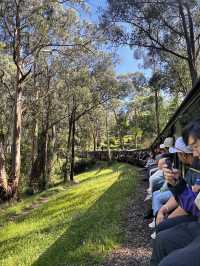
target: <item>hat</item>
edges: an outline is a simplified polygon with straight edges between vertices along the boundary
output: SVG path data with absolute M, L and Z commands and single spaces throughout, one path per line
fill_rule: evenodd
M 164 141 L 161 145 L 160 143 L 160 148 L 168 148 L 172 146 L 173 146 L 173 138 L 171 137 L 167 137 L 167 139 L 166 137 Z
M 192 153 L 192 151 L 189 146 L 186 146 L 184 142 L 182 137 L 179 137 L 175 142 L 175 143 L 174 147 L 170 147 L 169 150 L 170 153 Z
M 165 145 L 164 144 L 160 144 L 160 149 L 164 149 L 165 147 Z

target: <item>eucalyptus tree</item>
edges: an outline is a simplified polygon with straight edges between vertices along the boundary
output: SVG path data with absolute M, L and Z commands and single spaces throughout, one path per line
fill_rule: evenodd
M 198 74 L 197 63 L 199 59 L 200 47 L 199 7 L 198 0 L 152 0 L 148 1 L 128 0 L 119 0 L 121 1 L 107 0 L 108 4 L 102 16 L 102 27 L 106 29 L 110 40 L 111 40 L 118 45 L 128 45 L 132 48 L 134 46 L 149 50 L 149 54 L 162 52 L 180 59 L 186 62 L 190 73 L 190 76 L 193 86 L 196 81 Z
M 88 59 L 83 60 L 79 63 L 79 67 L 66 75 L 65 76 L 65 80 L 67 77 L 67 85 L 70 90 L 70 98 L 68 98 L 68 102 L 67 106 L 68 110 L 68 116 L 69 120 L 67 148 L 66 153 L 66 159 L 64 171 L 65 180 L 66 182 L 70 171 L 70 180 L 73 181 L 73 174 L 75 151 L 74 147 L 75 143 L 76 124 L 80 119 L 80 118 L 88 114 L 95 109 L 100 105 L 108 101 L 113 97 L 117 97 L 122 93 L 119 89 L 119 85 L 113 71 L 112 60 L 111 62 L 110 58 L 111 57 L 101 53 L 96 55 L 96 59 L 91 54 L 92 63 L 89 68 L 85 66 L 85 60 L 90 60 Z
M 75 10 L 74 10 L 67 4 L 79 4 L 78 1 L 64 1 L 63 3 L 55 0 L 47 1 L 42 1 L 36 0 L 31 1 L 19 0 L 2 0 L 0 10 L 0 41 L 5 43 L 5 51 L 11 56 L 15 66 L 14 76 L 15 74 L 14 85 L 15 90 L 14 99 L 14 116 L 13 129 L 12 160 L 12 171 L 7 182 L 6 175 L 0 177 L 7 185 L 3 187 L 3 194 L 11 197 L 16 194 L 19 182 L 21 163 L 21 153 L 20 155 L 21 144 L 22 112 L 24 108 L 23 104 L 24 100 L 24 93 L 26 89 L 26 83 L 33 69 L 34 57 L 37 58 L 41 50 L 48 46 L 58 51 L 65 52 L 65 48 L 77 49 L 80 50 L 80 46 L 86 48 L 88 41 L 88 39 L 86 44 L 81 37 L 84 31 L 81 31 L 81 27 Z M 77 33 L 79 37 L 77 40 Z
M 163 56 L 161 57 L 162 63 L 162 67 L 161 72 L 163 83 L 163 89 L 175 97 L 178 96 L 185 97 L 187 93 L 188 93 L 192 86 L 189 70 L 186 62 L 182 60 L 179 58 L 171 56 Z M 197 71 L 198 69 L 198 64 L 197 66 Z
M 0 47 L 0 84 L 1 92 L 0 99 L 1 103 L 0 110 L 0 133 L 1 137 L 0 142 L 2 142 L 5 155 L 6 157 L 8 151 L 10 147 L 11 129 L 13 118 L 12 119 L 14 104 L 14 77 L 13 73 L 15 73 L 15 66 L 13 62 L 11 57 L 7 55 L 4 51 L 4 46 Z
M 104 111 L 103 106 L 99 106 L 99 107 L 90 113 L 88 115 L 89 129 L 91 136 L 92 141 L 93 139 L 93 150 L 95 151 L 99 148 L 100 148 L 102 140 L 105 138 L 105 115 Z

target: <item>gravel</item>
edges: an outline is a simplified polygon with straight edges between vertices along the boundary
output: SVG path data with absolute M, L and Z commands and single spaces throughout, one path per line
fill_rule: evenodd
M 113 251 L 106 259 L 102 266 L 148 266 L 150 259 L 152 251 L 152 241 L 150 237 L 152 231 L 148 228 L 148 224 L 152 221 L 144 221 L 143 218 L 145 212 L 150 206 L 151 201 L 148 201 L 148 203 L 144 202 L 145 192 L 147 184 L 142 181 L 143 176 L 140 174 L 141 170 L 138 170 L 139 173 L 137 179 L 138 181 L 136 187 L 135 193 L 133 193 L 129 201 L 128 208 L 124 211 L 122 221 L 123 230 L 125 235 L 125 240 L 123 244 L 120 248 Z

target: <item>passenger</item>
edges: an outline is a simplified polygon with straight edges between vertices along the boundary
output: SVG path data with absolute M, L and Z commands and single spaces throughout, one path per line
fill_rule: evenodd
M 145 165 L 144 171 L 145 179 L 142 181 L 148 181 L 149 179 L 150 172 L 153 170 L 157 171 L 158 170 L 157 161 L 155 159 L 155 155 L 151 152 L 149 155 L 148 159 Z
M 147 168 L 151 166 L 153 164 L 155 164 L 155 162 L 154 158 L 153 153 L 150 153 L 147 158 L 147 161 L 144 167 Z
M 165 164 L 165 158 L 163 158 L 158 161 L 158 169 L 154 174 L 150 176 L 149 181 L 149 188 L 147 189 L 147 193 L 148 193 L 144 201 L 146 201 L 152 198 L 153 188 L 153 186 L 155 183 L 160 184 L 160 188 L 162 186 L 164 182 L 164 178 L 163 167 Z
M 174 198 L 171 193 L 172 199 L 168 202 L 164 202 L 164 194 L 162 197 L 162 193 L 158 194 L 157 192 L 157 198 L 153 199 L 153 207 L 154 209 L 159 207 L 159 202 L 154 202 L 159 199 L 159 194 L 163 203 L 166 203 L 163 208 L 160 208 L 159 212 L 158 210 L 156 225 L 157 223 L 156 231 L 159 232 L 159 231 L 167 229 L 173 226 L 182 222 L 188 222 L 193 221 L 197 219 L 196 216 L 191 215 L 180 206 L 179 205 L 175 198 Z M 169 151 L 171 153 L 177 153 L 178 155 L 179 161 L 180 161 L 185 165 L 191 166 L 193 159 L 191 148 L 190 150 L 184 143 L 182 137 L 180 137 L 175 141 L 175 146 L 170 148 Z M 194 174 L 193 174 L 190 169 L 185 176 L 185 179 L 192 179 L 189 177 L 193 176 L 193 180 L 188 180 L 188 182 L 192 185 L 194 185 L 195 181 L 194 180 Z M 168 192 L 169 194 L 166 194 L 166 200 L 167 198 L 171 192 Z
M 194 221 L 196 222 L 183 223 L 170 228 L 163 231 L 159 232 L 154 243 L 153 252 L 150 265 L 155 266 L 159 265 L 160 266 L 186 266 L 190 265 L 195 266 L 200 266 L 200 225 L 198 221 Z M 186 186 L 186 183 L 183 179 L 177 180 L 178 176 L 178 172 L 173 173 L 173 172 L 170 173 L 168 168 L 168 172 L 166 176 L 168 183 L 170 183 L 176 196 L 174 196 L 184 201 L 186 199 L 188 204 L 185 209 L 189 210 L 198 215 L 200 212 L 198 208 L 195 204 L 195 193 L 192 194 L 190 189 Z M 182 135 L 183 135 L 184 142 L 192 148 L 193 156 L 195 156 L 200 160 L 200 119 L 190 123 L 184 130 Z

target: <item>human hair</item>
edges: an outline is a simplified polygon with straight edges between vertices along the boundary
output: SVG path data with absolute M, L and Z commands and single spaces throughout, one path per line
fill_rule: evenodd
M 200 118 L 199 118 L 195 120 L 194 120 L 187 125 L 185 127 L 182 132 L 182 136 L 184 141 L 186 145 L 188 145 L 188 141 L 189 137 L 190 136 L 194 138 L 194 140 L 200 139 Z

